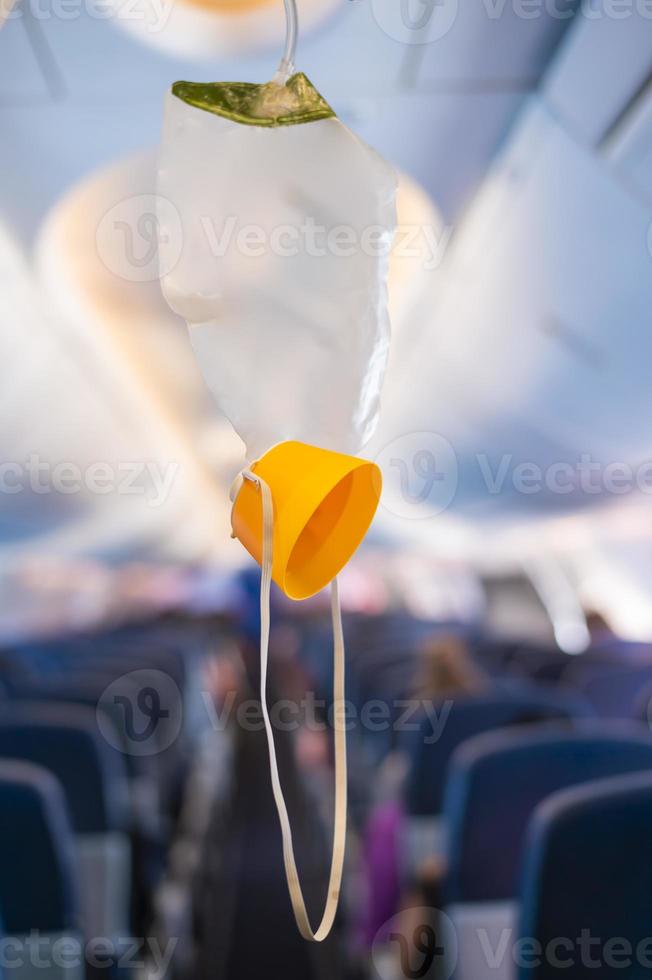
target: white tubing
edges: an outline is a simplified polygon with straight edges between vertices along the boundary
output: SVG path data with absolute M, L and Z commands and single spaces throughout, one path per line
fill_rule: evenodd
M 285 85 L 294 71 L 299 28 L 298 15 L 296 0 L 284 0 L 286 16 L 286 36 L 284 53 L 278 67 L 274 80 L 277 84 Z

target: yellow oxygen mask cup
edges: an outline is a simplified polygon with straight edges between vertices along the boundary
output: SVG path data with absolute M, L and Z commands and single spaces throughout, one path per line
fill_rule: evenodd
M 297 600 L 309 598 L 327 586 L 347 563 L 362 541 L 373 519 L 381 494 L 381 476 L 379 468 L 371 462 L 296 442 L 284 442 L 267 452 L 250 470 L 255 476 L 264 479 L 270 488 L 274 502 L 273 580 L 288 597 Z M 257 486 L 250 480 L 243 478 L 235 498 L 232 516 L 233 533 L 258 563 L 262 564 L 263 524 L 260 496 Z

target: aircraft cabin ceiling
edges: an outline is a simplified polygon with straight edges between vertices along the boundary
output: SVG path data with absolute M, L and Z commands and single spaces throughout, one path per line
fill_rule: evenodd
M 430 22 L 436 41 L 403 26 L 394 0 L 358 0 L 333 4 L 332 14 L 313 30 L 301 34 L 299 58 L 317 87 L 326 92 L 336 111 L 382 153 L 435 194 L 438 206 L 448 219 L 457 213 L 479 184 L 488 163 L 527 93 L 532 92 L 569 21 L 542 12 L 536 19 L 521 19 L 507 3 L 498 16 L 488 16 L 484 5 L 445 3 Z M 0 36 L 0 111 L 6 139 L 0 163 L 4 215 L 25 240 L 31 241 L 46 210 L 77 180 L 117 159 L 156 145 L 160 134 L 163 94 L 173 79 L 214 80 L 218 78 L 265 80 L 274 72 L 282 35 L 282 3 L 276 3 L 279 29 L 269 45 L 228 58 L 220 53 L 181 58 L 155 46 L 159 31 L 156 24 L 144 45 L 135 30 L 120 27 L 129 16 L 98 14 L 90 0 L 74 0 L 69 18 L 57 18 L 48 6 L 61 0 L 21 0 Z M 300 16 L 304 22 L 315 0 L 299 0 Z M 413 5 L 413 17 L 423 16 L 421 0 Z M 179 0 L 175 6 L 199 7 Z
M 400 8 L 395 0 L 301 0 L 300 64 L 346 122 L 401 170 L 403 234 L 420 238 L 416 254 L 395 253 L 390 284 L 394 334 L 380 426 L 367 452 L 383 464 L 387 489 L 375 540 L 433 547 L 483 560 L 559 548 L 575 536 L 592 548 L 598 528 L 607 548 L 611 528 L 636 527 L 652 478 L 641 471 L 651 454 L 646 411 L 651 395 L 652 219 L 652 21 L 636 13 L 619 21 L 599 15 L 598 5 L 540 4 L 535 17 L 522 16 L 517 3 L 444 1 L 425 18 L 421 0 Z M 66 553 L 100 555 L 118 562 L 143 557 L 174 561 L 229 560 L 226 488 L 241 459 L 242 446 L 214 407 L 191 356 L 185 326 L 163 305 L 152 263 L 151 195 L 164 92 L 173 80 L 267 80 L 274 70 L 283 33 L 282 3 L 176 0 L 175 4 L 68 1 L 65 16 L 52 0 L 20 0 L 0 31 L 0 252 L 5 290 L 0 328 L 4 458 L 21 461 L 37 446 L 51 462 L 69 457 L 82 468 L 95 460 L 150 460 L 159 475 L 175 464 L 173 487 L 160 507 L 119 495 L 111 502 L 82 494 L 48 500 L 20 494 L 3 513 L 3 551 L 17 552 L 31 542 Z M 141 249 L 143 276 L 124 276 L 118 247 Z M 628 491 L 620 493 L 612 463 L 634 470 Z M 121 221 L 132 236 L 101 237 Z M 604 69 L 618 61 L 619 77 Z

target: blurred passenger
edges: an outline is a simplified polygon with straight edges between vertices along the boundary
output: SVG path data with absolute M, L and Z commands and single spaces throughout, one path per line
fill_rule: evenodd
M 170 908 L 193 908 L 192 939 L 175 959 L 182 964 L 181 975 L 196 980 L 247 980 L 255 976 L 329 980 L 346 976 L 340 956 L 340 936 L 337 927 L 326 942 L 313 947 L 302 940 L 294 922 L 284 871 L 282 841 L 271 785 L 269 755 L 260 702 L 259 570 L 253 567 L 239 574 L 234 636 L 205 673 L 204 691 L 213 720 L 186 804 L 182 826 L 186 831 L 173 850 Z M 330 867 L 330 828 L 332 776 L 327 732 L 304 726 L 299 711 L 311 678 L 301 663 L 298 632 L 273 602 L 267 703 L 274 720 L 273 705 L 282 706 L 274 721 L 276 750 L 307 905 L 314 923 L 323 909 Z M 168 916 L 168 934 L 178 936 L 181 930 L 173 931 L 172 916 Z
M 296 930 L 285 878 L 279 822 L 272 794 L 266 736 L 260 725 L 243 719 L 253 719 L 256 694 L 244 678 L 237 700 L 249 706 L 246 713 L 233 712 L 230 730 L 233 751 L 229 783 L 216 801 L 204 841 L 202 858 L 198 865 L 195 887 L 195 962 L 190 975 L 196 980 L 246 980 L 258 976 L 303 980 L 329 980 L 346 977 L 340 947 L 340 931 L 337 927 L 325 943 L 308 945 Z M 275 732 L 276 749 L 307 906 L 315 923 L 322 909 L 328 881 L 330 855 L 328 838 L 318 812 L 318 806 L 302 778 L 296 762 L 294 733 L 280 729 Z M 275 677 L 270 678 L 269 703 L 273 703 Z M 303 758 L 309 747 L 303 742 Z M 311 743 L 309 755 L 313 755 L 315 746 Z
M 617 637 L 602 614 L 595 609 L 588 609 L 585 614 L 586 625 L 590 639 L 590 648 L 596 648 L 614 641 Z
M 435 636 L 423 645 L 414 696 L 421 700 L 444 700 L 466 695 L 475 695 L 483 692 L 487 686 L 487 677 L 474 662 L 464 641 L 457 636 Z
M 450 701 L 460 697 L 475 696 L 484 693 L 489 685 L 489 679 L 473 660 L 466 644 L 461 638 L 451 635 L 429 637 L 421 647 L 414 685 L 406 694 L 407 701 L 414 702 L 415 711 L 410 721 L 413 726 L 416 722 L 416 713 L 423 710 L 424 703 Z M 408 745 L 399 739 L 396 747 L 384 760 L 380 771 L 375 778 L 376 802 L 401 799 L 406 774 Z M 402 692 L 395 693 L 402 698 Z
M 439 859 L 421 864 L 412 879 L 407 878 L 403 865 L 405 857 L 405 816 L 402 799 L 408 764 L 406 745 L 399 745 L 384 761 L 379 776 L 377 802 L 368 820 L 362 848 L 363 869 L 366 882 L 366 910 L 361 923 L 361 939 L 368 949 L 386 922 L 401 908 L 437 901 L 436 894 L 445 869 Z M 412 699 L 420 704 L 427 702 L 439 702 L 482 694 L 489 686 L 488 678 L 472 659 L 467 646 L 461 638 L 450 635 L 429 637 L 422 648 Z

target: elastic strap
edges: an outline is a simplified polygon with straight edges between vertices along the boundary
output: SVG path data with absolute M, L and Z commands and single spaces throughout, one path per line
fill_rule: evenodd
M 282 833 L 285 871 L 293 910 L 299 931 L 303 938 L 312 942 L 320 942 L 327 938 L 333 926 L 340 896 L 346 840 L 347 796 L 347 762 L 344 702 L 345 698 L 345 667 L 344 644 L 338 586 L 336 578 L 331 585 L 331 610 L 333 634 L 334 681 L 333 716 L 335 755 L 335 797 L 333 847 L 327 897 L 321 922 L 315 932 L 311 927 L 297 870 L 290 821 L 280 781 L 272 726 L 267 705 L 267 685 L 270 620 L 270 593 L 272 577 L 274 508 L 271 489 L 265 481 L 250 470 L 244 470 L 241 477 L 256 484 L 261 491 L 263 520 L 262 572 L 260 598 L 261 631 L 260 636 L 260 659 L 261 663 L 260 698 L 268 746 L 273 793 Z

